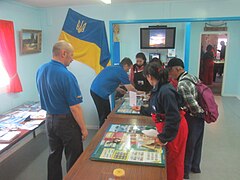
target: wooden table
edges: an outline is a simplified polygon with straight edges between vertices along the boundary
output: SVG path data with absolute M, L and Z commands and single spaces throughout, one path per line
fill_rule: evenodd
M 105 132 L 110 124 L 125 124 L 148 125 L 154 125 L 153 120 L 142 118 L 141 120 L 139 119 L 129 117 L 127 118 L 109 117 L 105 122 L 101 128 L 94 137 L 88 146 L 65 177 L 64 180 L 108 180 L 111 178 L 113 178 L 112 173 L 115 168 L 121 168 L 125 170 L 125 175 L 124 179 L 129 180 L 144 180 L 148 179 L 155 180 L 165 180 L 167 176 L 166 173 L 166 169 L 161 167 L 146 166 L 127 164 L 113 163 L 107 162 L 93 161 L 89 159 L 91 155 L 102 138 Z
M 219 73 L 217 74 L 222 75 L 224 70 L 224 63 L 226 62 L 222 61 L 214 61 L 214 70 L 213 74 L 214 72 L 213 76 L 213 80 L 215 83 L 216 78 L 216 74 Z

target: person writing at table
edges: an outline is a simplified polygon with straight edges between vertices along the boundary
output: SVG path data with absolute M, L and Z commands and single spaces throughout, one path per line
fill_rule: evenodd
M 43 65 L 38 69 L 36 77 L 37 88 L 40 96 L 41 108 L 47 111 L 46 124 L 47 135 L 50 148 L 50 153 L 48 159 L 48 180 L 62 180 L 62 171 L 61 162 L 63 149 L 65 153 L 67 170 L 68 172 L 75 162 L 79 157 L 83 151 L 83 141 L 88 137 L 88 132 L 85 123 L 81 106 L 82 98 L 81 92 L 76 77 L 66 68 L 73 60 L 73 52 L 74 50 L 71 44 L 65 41 L 59 41 L 54 45 L 52 50 L 53 56 L 51 61 Z
M 151 109 L 152 118 L 156 125 L 159 134 L 158 134 L 156 139 L 156 143 L 163 146 L 166 145 L 167 151 L 166 157 L 167 167 L 167 180 L 182 180 L 184 176 L 184 161 L 185 151 L 188 133 L 188 129 L 186 120 L 184 117 L 185 112 L 179 109 L 183 106 L 183 99 L 181 95 L 177 93 L 175 88 L 169 83 L 168 78 L 168 70 L 160 67 L 158 63 L 151 63 L 145 66 L 144 73 L 150 84 L 153 86 L 153 90 L 152 90 L 149 104 Z M 141 107 L 135 106 L 132 110 L 141 111 Z

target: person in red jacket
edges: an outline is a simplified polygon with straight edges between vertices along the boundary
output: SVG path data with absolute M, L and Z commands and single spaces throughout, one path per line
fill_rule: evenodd
M 214 65 L 214 58 L 213 47 L 212 45 L 208 45 L 206 49 L 207 50 L 203 57 L 204 70 L 203 83 L 207 85 L 211 85 L 213 83 L 213 79 L 214 75 L 213 77 Z

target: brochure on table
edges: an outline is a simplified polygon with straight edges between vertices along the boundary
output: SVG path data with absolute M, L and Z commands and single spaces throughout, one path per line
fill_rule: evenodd
M 43 122 L 46 117 L 46 111 L 42 110 L 41 110 L 39 102 L 28 102 L 13 109 L 7 113 L 3 114 L 0 115 L 0 143 L 8 143 L 12 141 L 14 139 L 21 134 L 21 130 L 32 130 L 36 128 Z

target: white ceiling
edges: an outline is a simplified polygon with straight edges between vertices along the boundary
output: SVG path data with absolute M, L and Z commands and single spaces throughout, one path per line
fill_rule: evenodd
M 28 5 L 38 7 L 54 7 L 61 6 L 78 5 L 82 5 L 101 4 L 105 4 L 99 0 L 16 0 L 14 1 L 19 2 Z M 128 3 L 147 2 L 152 1 L 187 1 L 185 0 L 112 0 L 112 4 L 125 3 L 127 2 Z M 189 0 L 192 1 L 200 1 L 198 0 Z

